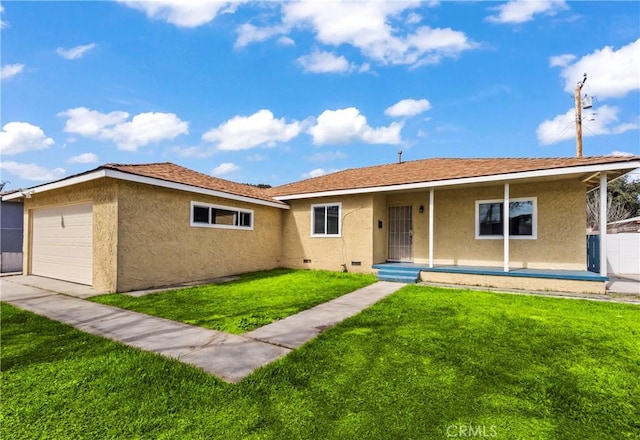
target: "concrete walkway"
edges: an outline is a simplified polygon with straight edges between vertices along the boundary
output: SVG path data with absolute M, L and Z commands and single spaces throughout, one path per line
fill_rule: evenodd
M 610 275 L 610 279 L 607 285 L 607 291 L 611 293 L 618 293 L 638 295 L 640 299 L 640 274 L 621 274 L 619 275 Z
M 51 319 L 71 325 L 85 332 L 104 337 L 138 348 L 172 358 L 198 367 L 228 382 L 236 383 L 256 370 L 286 355 L 293 349 L 312 339 L 324 330 L 357 313 L 398 290 L 405 285 L 396 283 L 379 282 L 310 309 L 242 335 L 229 334 L 91 302 L 64 294 L 72 291 L 77 296 L 86 297 L 91 295 L 91 287 L 31 276 L 5 277 L 0 279 L 0 289 L 2 301 Z

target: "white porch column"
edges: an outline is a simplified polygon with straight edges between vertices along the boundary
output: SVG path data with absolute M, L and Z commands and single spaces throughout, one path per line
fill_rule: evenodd
M 433 269 L 434 263 L 434 188 L 430 188 L 429 197 L 429 267 Z
M 509 272 L 509 207 L 510 203 L 509 194 L 509 183 L 505 183 L 504 186 L 503 216 L 503 241 L 504 263 L 504 272 Z
M 604 171 L 600 173 L 600 208 L 599 213 L 600 223 L 599 227 L 600 243 L 600 276 L 607 276 L 607 261 L 606 257 L 607 251 L 607 188 L 607 175 Z

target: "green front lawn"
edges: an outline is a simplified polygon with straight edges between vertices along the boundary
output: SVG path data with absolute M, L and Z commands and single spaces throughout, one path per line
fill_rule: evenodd
M 469 433 L 497 439 L 637 439 L 640 435 L 640 310 L 639 306 L 409 286 L 334 328 L 287 356 L 233 386 L 188 366 L 123 346 L 8 306 L 2 305 L 2 381 L 1 438 L 181 438 L 260 439 L 430 439 L 469 438 Z
M 124 294 L 109 294 L 91 298 L 92 301 L 216 330 L 238 334 L 246 332 L 307 309 L 371 284 L 375 282 L 375 276 L 369 275 L 320 271 L 278 269 L 274 270 L 240 275 L 239 280 L 217 285 L 206 285 L 156 293 L 141 297 L 134 297 Z

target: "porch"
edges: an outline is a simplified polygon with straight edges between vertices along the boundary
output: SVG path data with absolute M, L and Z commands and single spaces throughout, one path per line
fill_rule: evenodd
M 574 270 L 519 268 L 510 268 L 506 272 L 503 267 L 491 266 L 438 265 L 431 267 L 427 264 L 407 263 L 384 263 L 371 266 L 378 271 L 378 278 L 383 280 L 413 283 L 419 281 L 515 289 L 532 290 L 542 290 L 583 293 L 605 293 L 608 277 L 588 271 Z

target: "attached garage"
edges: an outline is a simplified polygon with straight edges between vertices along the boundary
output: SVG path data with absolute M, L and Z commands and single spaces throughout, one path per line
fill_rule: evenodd
M 89 285 L 93 284 L 93 211 L 91 203 L 36 209 L 32 211 L 31 274 Z

